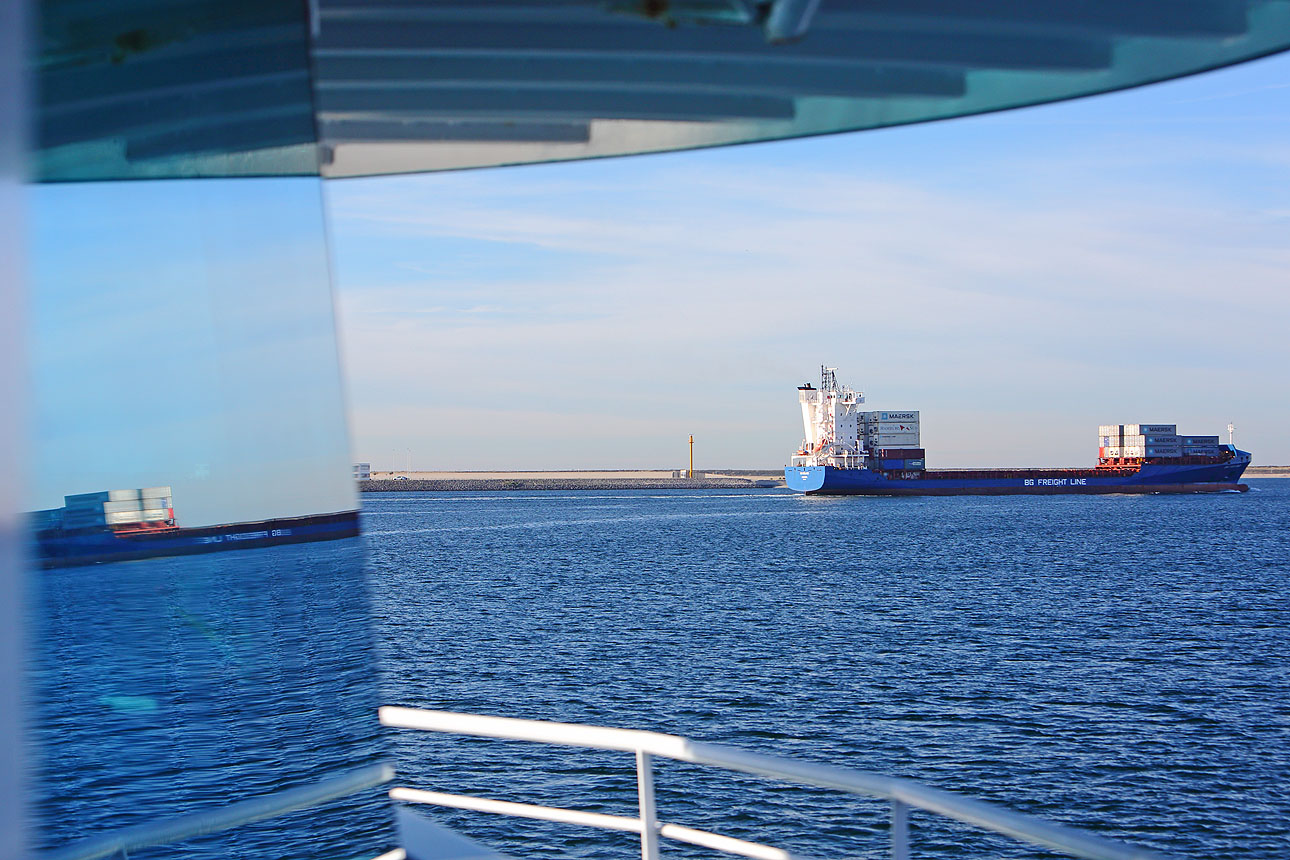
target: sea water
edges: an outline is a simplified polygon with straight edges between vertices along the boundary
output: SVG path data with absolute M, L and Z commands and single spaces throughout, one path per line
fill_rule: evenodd
M 1205 495 L 893 498 L 804 498 L 781 491 L 402 493 L 365 495 L 364 507 L 385 703 L 655 730 L 777 755 L 896 775 L 1179 855 L 1216 859 L 1290 856 L 1290 480 L 1252 480 L 1252 493 Z M 827 858 L 885 856 L 888 812 L 882 803 L 662 761 L 656 773 L 661 818 Z M 399 731 L 393 734 L 400 784 L 634 816 L 635 778 L 630 754 L 592 752 Z M 517 857 L 627 858 L 638 852 L 632 835 L 425 808 L 433 816 Z M 1051 856 L 916 811 L 911 818 L 913 856 Z M 664 856 L 709 857 L 712 852 L 667 842 Z

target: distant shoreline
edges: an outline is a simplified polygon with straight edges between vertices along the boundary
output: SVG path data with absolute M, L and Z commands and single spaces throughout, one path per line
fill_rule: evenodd
M 1246 469 L 1243 477 L 1248 478 L 1290 478 L 1290 466 L 1251 466 Z

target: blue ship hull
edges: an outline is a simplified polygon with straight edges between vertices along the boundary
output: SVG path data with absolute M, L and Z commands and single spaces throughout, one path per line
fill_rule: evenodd
M 1004 469 L 964 471 L 886 472 L 825 466 L 787 467 L 784 475 L 788 488 L 801 493 L 831 495 L 947 495 L 1172 493 L 1187 492 L 1243 491 L 1249 488 L 1239 481 L 1251 458 L 1249 452 L 1237 451 L 1232 459 L 1216 463 L 1148 463 L 1131 472 L 1109 473 L 1094 469 Z
M 40 566 L 46 568 L 77 566 L 146 558 L 207 553 L 297 543 L 332 540 L 356 536 L 360 533 L 359 511 L 346 512 L 203 527 L 160 530 L 153 532 L 119 533 L 104 529 L 76 532 L 52 531 L 37 532 L 35 536 L 35 555 Z

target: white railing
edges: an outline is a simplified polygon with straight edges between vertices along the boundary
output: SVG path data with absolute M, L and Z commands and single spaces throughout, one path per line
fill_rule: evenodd
M 660 836 L 760 860 L 804 860 L 778 848 L 657 820 L 651 758 L 661 757 L 887 800 L 891 811 L 890 848 L 894 860 L 907 860 L 909 853 L 908 809 L 913 807 L 1086 860 L 1168 860 L 1160 853 L 1111 840 L 901 778 L 791 760 L 661 733 L 386 706 L 378 712 L 384 726 L 635 753 L 639 812 L 637 817 L 612 815 L 399 787 L 388 792 L 396 800 L 639 833 L 643 860 L 658 860 Z

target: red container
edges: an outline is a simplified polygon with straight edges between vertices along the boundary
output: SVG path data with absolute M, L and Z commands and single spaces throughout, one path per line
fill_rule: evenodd
M 921 459 L 925 458 L 925 449 L 887 448 L 878 450 L 878 457 L 885 459 Z

